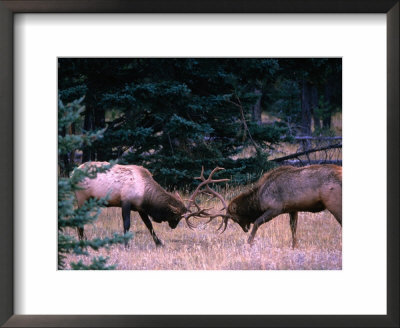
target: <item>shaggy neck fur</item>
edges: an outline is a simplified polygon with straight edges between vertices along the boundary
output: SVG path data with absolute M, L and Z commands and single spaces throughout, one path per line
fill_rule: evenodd
M 258 197 L 258 192 L 259 188 L 257 186 L 245 192 L 233 199 L 231 203 L 234 203 L 236 206 L 235 214 L 239 217 L 240 220 L 244 220 L 248 222 L 254 222 L 262 213 L 260 207 L 260 203 Z
M 153 180 L 152 183 L 146 185 L 145 199 L 144 199 L 142 207 L 153 219 L 154 221 L 158 222 L 167 221 L 175 218 L 180 217 L 186 212 L 186 208 L 183 203 L 174 196 L 166 191 Z

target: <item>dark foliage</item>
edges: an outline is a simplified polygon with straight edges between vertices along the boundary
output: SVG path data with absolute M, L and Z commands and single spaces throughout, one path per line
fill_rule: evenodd
M 217 165 L 226 168 L 224 175 L 232 179 L 232 183 L 241 184 L 254 181 L 273 165 L 268 162 L 269 146 L 279 141 L 281 137 L 296 134 L 296 126 L 301 124 L 302 109 L 300 102 L 303 81 L 318 83 L 320 90 L 341 65 L 341 60 L 316 59 L 311 60 L 243 58 L 193 58 L 71 59 L 59 59 L 59 94 L 64 103 L 84 94 L 86 109 L 74 127 L 72 133 L 81 131 L 85 134 L 98 129 L 104 129 L 103 138 L 94 140 L 91 146 L 85 145 L 81 146 L 83 160 L 118 160 L 122 163 L 143 165 L 153 173 L 156 180 L 165 187 L 192 186 L 193 177 L 197 175 L 202 165 L 209 171 Z M 320 103 L 326 102 L 327 106 L 317 114 L 322 119 L 336 109 L 334 93 L 328 97 L 321 94 Z M 282 123 L 261 124 L 261 108 L 272 110 L 282 118 Z M 256 155 L 251 157 L 237 156 L 247 147 L 254 147 Z M 67 171 L 73 167 L 70 160 Z
M 75 237 L 65 233 L 66 228 L 75 229 L 94 222 L 100 213 L 100 209 L 106 204 L 106 199 L 91 199 L 85 203 L 82 207 L 76 209 L 75 202 L 75 191 L 79 189 L 78 183 L 86 178 L 94 178 L 98 172 L 103 172 L 110 168 L 107 166 L 96 169 L 76 169 L 70 177 L 64 177 L 60 176 L 58 180 L 58 269 L 66 269 L 65 259 L 67 254 L 83 255 L 88 256 L 88 248 L 96 250 L 116 244 L 125 243 L 131 236 L 128 234 L 123 236 L 115 235 L 111 238 L 84 240 L 78 241 Z M 102 137 L 102 131 L 92 132 L 83 136 L 81 135 L 71 135 L 65 134 L 65 130 L 73 123 L 77 121 L 84 108 L 81 104 L 84 98 L 82 98 L 65 105 L 59 100 L 58 115 L 59 143 L 58 154 L 61 168 L 65 162 L 60 159 L 67 155 L 74 149 L 80 148 L 84 145 L 90 146 L 92 142 Z M 85 265 L 81 260 L 77 263 L 70 263 L 71 269 L 113 269 L 113 266 L 107 266 L 106 259 L 100 256 L 92 258 L 90 265 Z

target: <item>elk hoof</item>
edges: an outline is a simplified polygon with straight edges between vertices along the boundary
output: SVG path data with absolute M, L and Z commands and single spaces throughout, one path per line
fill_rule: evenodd
M 162 242 L 159 240 L 156 242 L 156 246 L 157 248 L 162 247 L 164 246 Z
M 255 245 L 254 244 L 254 239 L 250 237 L 248 240 L 248 244 L 251 246 Z

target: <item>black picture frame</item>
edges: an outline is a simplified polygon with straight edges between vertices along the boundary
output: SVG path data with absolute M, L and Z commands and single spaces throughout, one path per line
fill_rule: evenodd
M 254 327 L 376 327 L 399 327 L 399 147 L 399 7 L 399 0 L 274 0 L 270 1 L 256 0 L 203 0 L 199 1 L 177 0 L 80 0 L 40 0 L 34 1 L 0 0 L 0 146 L 1 152 L 0 163 L 0 324 L 6 327 L 119 327 L 164 326 L 187 327 L 207 326 Z M 14 195 L 13 182 L 14 172 L 13 151 L 13 18 L 15 13 L 136 13 L 384 13 L 387 17 L 387 315 L 343 315 L 300 315 L 282 316 L 278 315 L 228 316 L 221 315 L 207 316 L 180 316 L 176 315 L 162 316 L 135 316 L 41 315 L 14 315 L 13 280 L 13 234 L 19 232 L 13 231 L 13 208 L 18 205 L 18 196 Z

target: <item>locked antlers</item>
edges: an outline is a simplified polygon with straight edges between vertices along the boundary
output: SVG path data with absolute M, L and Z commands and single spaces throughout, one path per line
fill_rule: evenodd
M 202 169 L 200 177 L 194 178 L 203 181 L 198 185 L 196 189 L 188 200 L 186 207 L 189 213 L 185 214 L 184 217 L 190 229 L 196 227 L 194 224 L 190 223 L 189 218 L 192 217 L 210 217 L 210 219 L 207 223 L 211 221 L 211 215 L 207 211 L 213 208 L 201 209 L 199 205 L 196 202 L 196 197 L 202 193 L 211 195 L 210 200 L 216 197 L 220 199 L 224 206 L 223 209 L 227 209 L 226 203 L 222 196 L 211 188 L 208 184 L 214 183 L 218 183 L 222 182 L 229 181 L 229 179 L 211 179 L 215 173 L 225 169 L 218 167 L 214 168 L 206 180 L 204 176 L 204 166 Z M 191 211 L 194 206 L 197 211 Z M 205 186 L 205 190 L 201 189 Z

